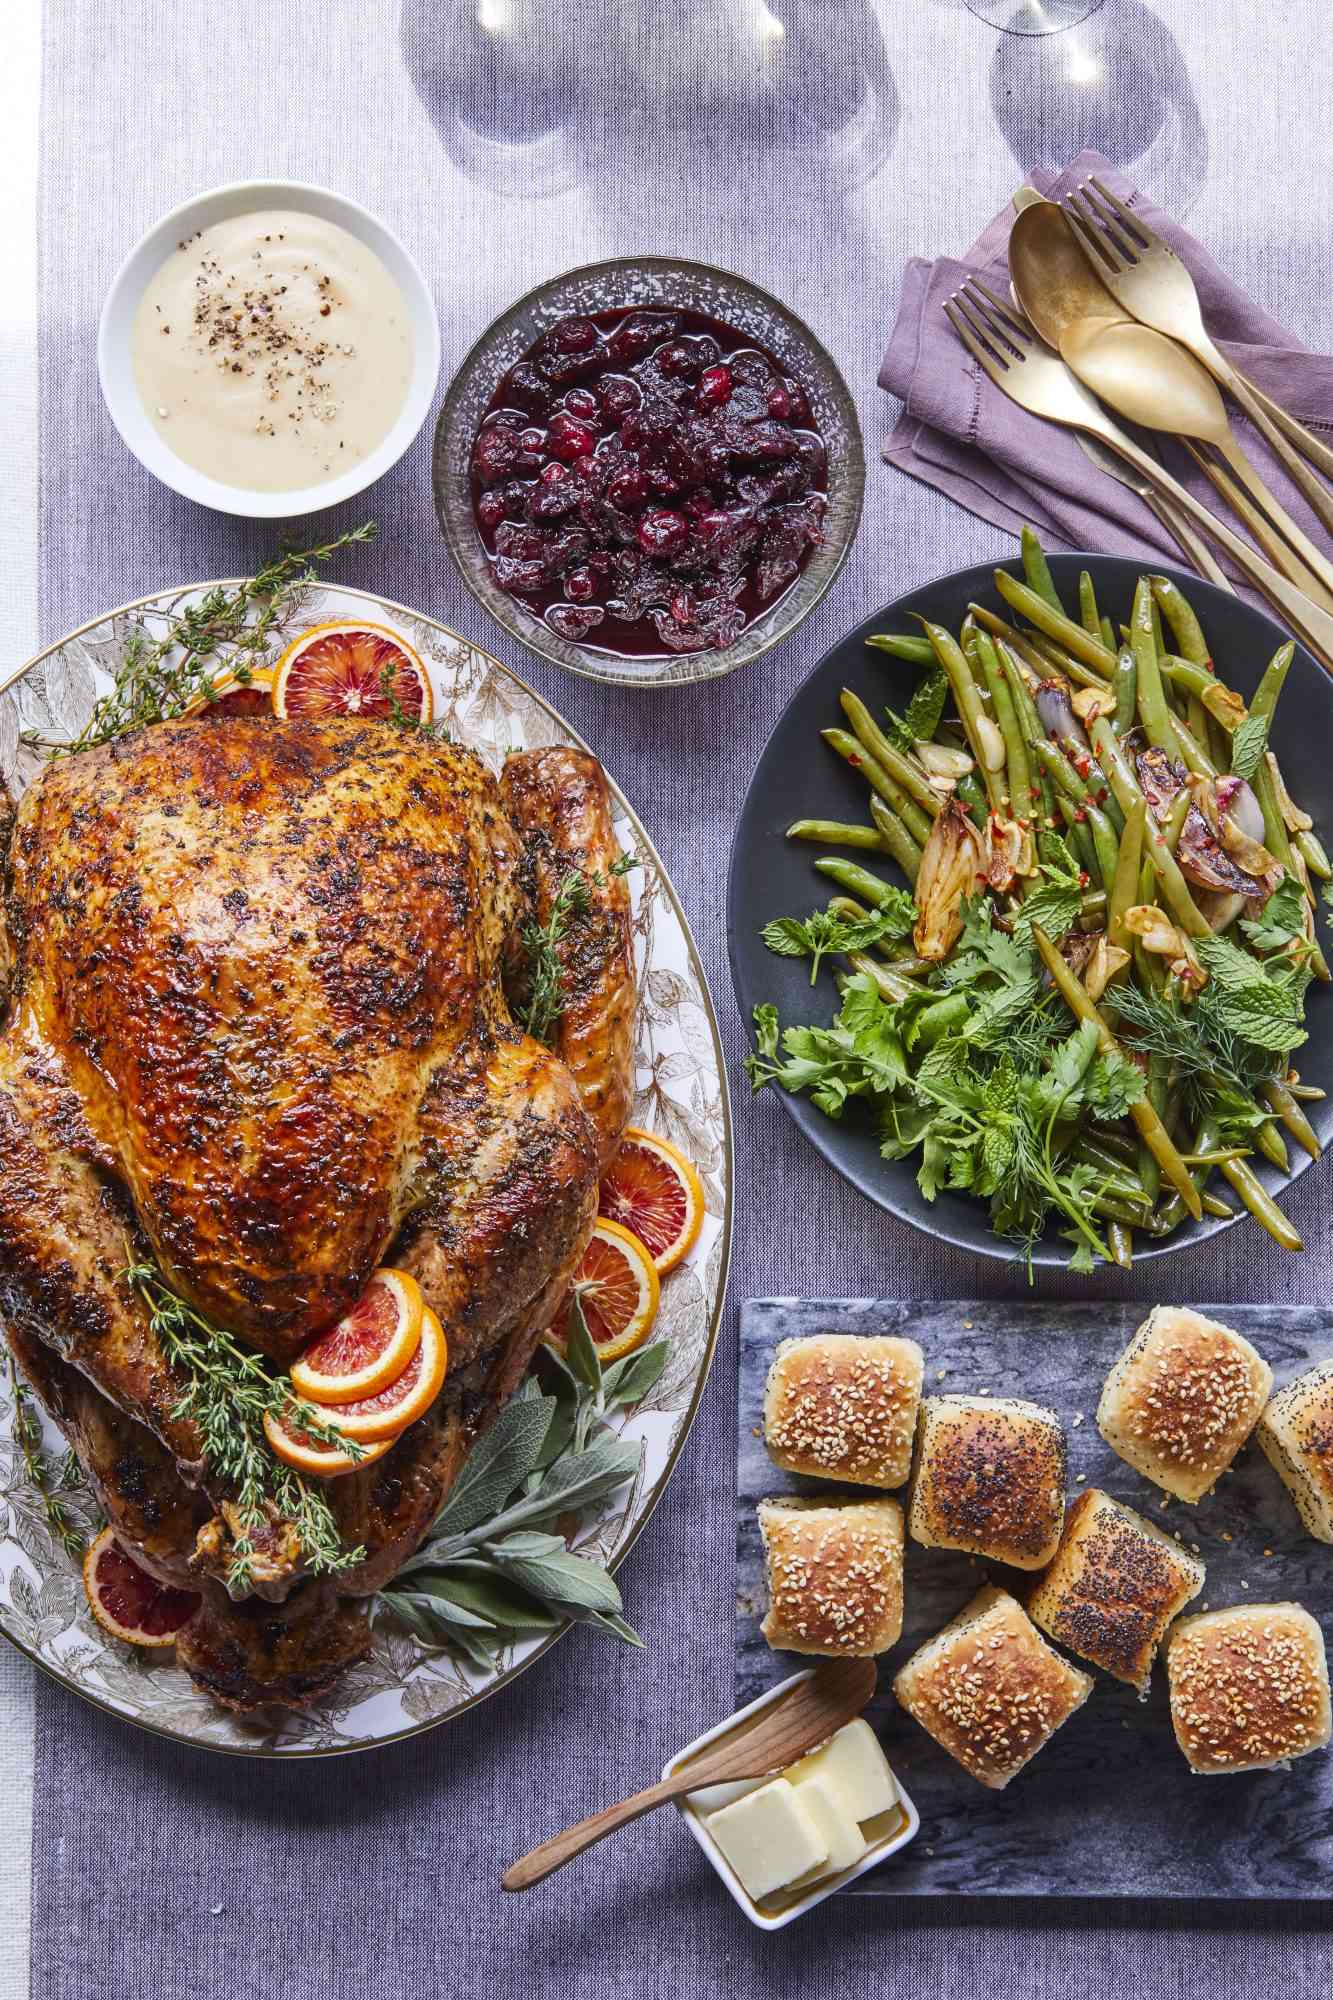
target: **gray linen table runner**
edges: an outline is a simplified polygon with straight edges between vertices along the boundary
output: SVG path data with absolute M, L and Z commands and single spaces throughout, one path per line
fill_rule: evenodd
M 367 499 L 384 539 L 340 572 L 453 623 L 523 672 L 597 748 L 661 845 L 700 941 L 727 1045 L 737 1116 L 737 1231 L 730 1306 L 712 1380 L 681 1467 L 620 1577 L 646 1654 L 576 1632 L 501 1697 L 446 1728 L 381 1752 L 309 1765 L 240 1764 L 152 1739 L 39 1682 L 32 1991 L 43 2000 L 157 1993 L 268 2000 L 287 1995 L 451 1995 L 972 1994 L 998 1985 L 1015 1996 L 1328 1993 L 1331 1942 L 1310 1910 L 1202 1912 L 1015 1902 L 951 1905 L 842 1899 L 775 1940 L 748 1928 L 669 1816 L 659 1815 L 524 1899 L 502 1898 L 499 1869 L 535 1840 L 652 1777 L 669 1751 L 715 1719 L 731 1697 L 734 1302 L 749 1294 L 1024 1295 L 1023 1276 L 891 1225 L 827 1172 L 769 1097 L 752 1103 L 738 1068 L 743 1042 L 724 962 L 723 887 L 735 811 L 775 715 L 824 649 L 871 607 L 941 571 L 1008 552 L 997 532 L 873 461 L 859 545 L 840 581 L 792 644 L 733 680 L 664 693 L 601 689 L 543 668 L 500 639 L 453 577 L 429 510 L 427 438 Z M 967 243 L 1045 148 L 1068 160 L 1086 136 L 1045 71 L 1036 72 L 1020 124 L 1004 102 L 988 124 L 984 85 L 999 38 L 955 3 L 904 8 L 889 0 L 678 0 L 613 8 L 568 0 L 374 0 L 175 5 L 48 0 L 42 198 L 42 622 L 47 637 L 151 588 L 253 566 L 271 536 L 180 503 L 125 456 L 99 401 L 93 353 L 97 310 L 117 261 L 145 226 L 182 197 L 225 179 L 284 172 L 333 185 L 379 211 L 422 261 L 441 309 L 446 376 L 490 317 L 541 276 L 614 251 L 676 251 L 735 266 L 779 290 L 824 336 L 855 390 L 868 438 L 884 435 L 892 412 L 874 384 L 906 255 Z M 1207 148 L 1178 45 L 1195 10 L 1108 0 L 1100 16 L 1178 96 L 1179 174 L 1231 270 L 1316 345 L 1320 304 L 1274 251 L 1262 219 L 1207 180 Z M 1244 1229 L 1170 1267 L 1180 1295 L 1302 1301 L 1323 1296 L 1330 1274 L 1326 1171 L 1311 1172 L 1291 1208 L 1310 1248 L 1296 1260 Z M 1315 115 L 1321 91 L 1285 50 L 1264 69 L 1267 91 Z M 976 79 L 965 144 L 937 115 L 941 77 Z M 1229 79 L 1211 72 L 1217 143 L 1234 129 Z M 1108 1291 L 1151 1299 L 1159 1279 L 1104 1277 Z M 1243 0 L 1216 0 L 1224 33 L 1250 29 Z M 1314 37 L 1321 10 L 1305 0 L 1282 13 Z M 1056 1276 L 1042 1293 L 1070 1297 L 1077 1282 Z

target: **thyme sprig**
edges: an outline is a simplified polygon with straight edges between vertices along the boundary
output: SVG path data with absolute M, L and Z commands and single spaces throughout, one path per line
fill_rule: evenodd
M 277 553 L 249 579 L 232 588 L 218 585 L 168 618 L 165 629 L 154 635 L 144 621 L 135 621 L 130 630 L 111 692 L 99 699 L 86 726 L 74 740 L 62 744 L 32 737 L 25 739 L 56 757 L 88 749 L 152 723 L 181 715 L 201 695 L 212 698 L 218 655 L 226 652 L 228 669 L 243 686 L 249 682 L 253 669 L 264 660 L 272 636 L 304 588 L 315 580 L 317 568 L 346 547 L 373 540 L 377 527 L 370 521 L 322 545 Z
M 68 1554 L 77 1561 L 84 1555 L 84 1539 L 60 1491 L 78 1482 L 69 1476 L 69 1461 L 72 1457 L 77 1469 L 77 1460 L 72 1453 L 65 1455 L 58 1465 L 54 1465 L 44 1450 L 40 1426 L 29 1391 L 19 1375 L 12 1353 L 9 1358 L 9 1378 L 14 1401 L 14 1436 L 27 1480 L 40 1495 L 49 1526 Z
M 328 1499 L 293 1469 L 281 1464 L 271 1452 L 262 1425 L 269 1413 L 301 1434 L 360 1459 L 364 1451 L 292 1393 L 289 1382 L 272 1374 L 264 1361 L 173 1293 L 153 1266 L 131 1262 L 122 1274 L 148 1308 L 151 1327 L 169 1363 L 186 1384 L 172 1415 L 194 1423 L 200 1434 L 204 1460 L 213 1477 L 232 1490 L 238 1527 L 227 1574 L 228 1589 L 242 1595 L 253 1581 L 254 1536 L 269 1523 L 269 1505 L 297 1530 L 307 1565 L 314 1574 L 336 1573 L 364 1560 L 364 1548 L 344 1549 Z
M 521 938 L 528 962 L 527 997 L 518 1011 L 519 1023 L 533 1039 L 549 1044 L 567 1004 L 568 978 L 561 950 L 574 922 L 591 909 L 593 888 L 604 886 L 607 877 L 573 867 L 566 872 L 553 898 L 545 924 L 531 920 L 522 927 Z M 610 878 L 622 877 L 641 865 L 637 857 L 622 854 L 608 871 Z
M 555 1630 L 565 1619 L 581 1620 L 636 1646 L 643 1643 L 623 1618 L 619 1590 L 604 1564 L 569 1548 L 568 1522 L 627 1484 L 639 1467 L 640 1445 L 614 1436 L 607 1423 L 610 1413 L 640 1402 L 661 1375 L 668 1351 L 665 1340 L 641 1349 L 603 1370 L 576 1294 L 571 1303 L 564 1356 L 548 1346 L 542 1361 L 555 1388 L 547 1395 L 533 1375 L 476 1444 L 423 1545 L 375 1600 L 372 1616 L 391 1615 L 427 1647 L 453 1649 L 479 1670 L 487 1670 L 499 1650 L 519 1637 Z

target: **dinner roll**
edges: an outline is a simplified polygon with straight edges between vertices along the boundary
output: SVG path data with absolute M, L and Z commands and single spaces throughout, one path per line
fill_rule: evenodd
M 985 1587 L 934 1637 L 913 1654 L 894 1679 L 896 1699 L 954 1759 L 987 1788 L 1002 1790 L 1089 1696 L 1093 1679 L 1061 1658 L 1040 1635 L 1018 1602 L 1002 1589 Z
M 1217 1775 L 1275 1767 L 1328 1745 L 1333 1732 L 1328 1671 L 1322 1631 L 1312 1616 L 1298 1604 L 1280 1603 L 1236 1605 L 1180 1619 L 1165 1648 L 1172 1721 L 1178 1744 L 1195 1773 Z
M 794 1473 L 883 1488 L 900 1487 L 909 1477 L 924 1365 L 922 1350 L 914 1341 L 890 1336 L 826 1333 L 782 1342 L 777 1348 L 766 1382 L 763 1435 L 775 1464 Z
M 921 1408 L 917 1470 L 910 1500 L 909 1532 L 922 1546 L 958 1549 L 1024 1569 L 1039 1569 L 1050 1561 L 1059 1543 L 1064 1506 L 1067 1449 L 1058 1417 L 1049 1409 L 1016 1399 L 953 1395 L 926 1398 Z
M 894 1499 L 839 1501 L 784 1496 L 759 1502 L 758 1517 L 765 1547 L 769 1607 L 760 1630 L 773 1649 L 830 1656 L 868 1657 L 886 1651 L 900 1636 L 903 1618 L 903 1513 Z
M 1172 1495 L 1193 1504 L 1207 1493 L 1252 1432 L 1272 1388 L 1272 1370 L 1251 1344 L 1229 1328 L 1190 1309 L 1158 1306 L 1150 1313 L 1108 1375 L 1098 1407 L 1097 1424 L 1104 1439 L 1125 1462 Z
M 1205 1567 L 1156 1526 L 1097 1488 L 1082 1492 L 1068 1511 L 1058 1553 L 1028 1601 L 1028 1611 L 1036 1623 L 1061 1645 L 1143 1692 L 1147 1689 L 1157 1645 L 1173 1619 L 1204 1585 Z
M 1272 1397 L 1258 1422 L 1256 1440 L 1291 1494 L 1310 1536 L 1333 1544 L 1333 1359 L 1307 1370 Z

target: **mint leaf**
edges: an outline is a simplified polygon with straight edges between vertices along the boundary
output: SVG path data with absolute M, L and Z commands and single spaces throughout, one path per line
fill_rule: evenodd
M 1231 771 L 1234 776 L 1247 780 L 1256 772 L 1267 748 L 1269 729 L 1269 718 L 1249 714 L 1231 736 Z
M 1306 904 L 1303 888 L 1294 873 L 1287 873 L 1265 902 L 1259 918 L 1242 918 L 1239 925 L 1243 933 L 1259 951 L 1283 950 L 1294 939 L 1304 940 L 1304 932 Z

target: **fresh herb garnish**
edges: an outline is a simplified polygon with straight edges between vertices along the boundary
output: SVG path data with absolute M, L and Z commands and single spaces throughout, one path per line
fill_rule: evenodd
M 270 559 L 252 578 L 232 588 L 219 585 L 168 618 L 165 630 L 153 636 L 142 620 L 131 626 L 112 691 L 98 701 L 85 728 L 70 743 L 41 742 L 51 756 L 71 754 L 112 740 L 151 723 L 179 716 L 201 696 L 212 698 L 219 654 L 226 652 L 228 670 L 242 686 L 248 683 L 253 668 L 263 661 L 273 633 L 320 566 L 344 548 L 374 539 L 375 523 L 366 523 L 321 546 L 283 552 Z
M 769 950 L 780 956 L 812 956 L 810 984 L 814 985 L 822 958 L 827 954 L 864 950 L 884 939 L 900 939 L 910 935 L 917 913 L 911 897 L 901 890 L 890 889 L 884 906 L 863 919 L 847 919 L 831 909 L 813 912 L 808 919 L 780 918 L 765 926 L 760 936 Z
M 250 1587 L 253 1578 L 254 1536 L 276 1516 L 295 1527 L 307 1567 L 315 1574 L 337 1573 L 364 1560 L 364 1548 L 345 1549 L 326 1497 L 272 1454 L 262 1427 L 268 1413 L 303 1435 L 359 1459 L 364 1451 L 293 1394 L 289 1382 L 272 1374 L 260 1356 L 245 1349 L 169 1289 L 153 1266 L 131 1263 L 122 1274 L 148 1308 L 151 1328 L 167 1360 L 186 1385 L 171 1415 L 197 1426 L 207 1471 L 233 1493 L 237 1533 L 231 1552 L 226 1583 L 238 1596 Z
M 668 1349 L 660 1340 L 603 1370 L 575 1294 L 564 1359 L 548 1348 L 544 1359 L 554 1378 L 554 1392 L 546 1395 L 532 1376 L 478 1440 L 426 1540 L 375 1601 L 374 1615 L 391 1614 L 428 1647 L 450 1646 L 483 1671 L 502 1647 L 521 1635 L 553 1630 L 566 1618 L 581 1620 L 637 1646 L 643 1643 L 623 1618 L 619 1589 L 602 1563 L 570 1550 L 566 1535 L 551 1528 L 623 1488 L 639 1468 L 640 1445 L 615 1437 L 605 1424 L 612 1411 L 640 1402 L 661 1375 Z
M 1271 718 L 1261 715 L 1249 715 L 1238 725 L 1231 738 L 1231 771 L 1234 776 L 1247 780 L 1256 772 L 1267 748 Z
M 40 1425 L 29 1391 L 20 1377 L 12 1352 L 9 1357 L 9 1379 L 14 1402 L 13 1434 L 26 1478 L 40 1496 L 48 1525 L 67 1553 L 76 1560 L 81 1560 L 85 1547 L 85 1539 L 60 1491 L 82 1482 L 82 1471 L 74 1454 L 67 1452 L 55 1466 L 44 1450 Z M 75 1479 L 70 1477 L 70 1459 L 75 1465 Z
M 885 710 L 889 726 L 887 733 L 896 746 L 904 752 L 911 752 L 917 742 L 930 740 L 938 729 L 948 697 L 949 685 L 944 670 L 936 668 L 927 674 L 914 691 L 905 716 L 900 718 L 891 708 Z
M 548 1044 L 564 1012 L 569 986 L 561 949 L 574 923 L 592 909 L 592 888 L 603 886 L 605 878 L 598 874 L 588 875 L 576 866 L 567 871 L 556 890 L 544 925 L 532 919 L 523 925 L 520 936 L 528 962 L 526 996 L 515 1012 L 520 1025 L 535 1039 Z M 622 854 L 608 871 L 612 878 L 623 877 L 641 864 L 636 856 Z

